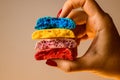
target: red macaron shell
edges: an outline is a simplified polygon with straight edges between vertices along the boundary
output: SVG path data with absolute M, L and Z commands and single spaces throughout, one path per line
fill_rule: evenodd
M 38 60 L 42 60 L 55 59 L 60 59 L 73 60 L 77 57 L 77 48 L 71 48 L 73 49 L 65 48 L 52 48 L 54 49 L 50 49 L 39 51 L 35 54 L 35 59 Z

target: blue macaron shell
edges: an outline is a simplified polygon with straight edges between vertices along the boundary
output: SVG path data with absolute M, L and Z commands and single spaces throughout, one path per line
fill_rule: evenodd
M 74 21 L 68 18 L 62 18 L 48 17 L 42 17 L 44 18 L 39 18 L 37 21 L 35 28 L 37 30 L 45 29 L 58 28 L 72 29 L 73 29 L 77 26 L 76 25 Z

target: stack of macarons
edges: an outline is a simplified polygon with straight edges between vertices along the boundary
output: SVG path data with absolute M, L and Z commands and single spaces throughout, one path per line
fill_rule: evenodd
M 35 47 L 36 51 L 35 58 L 37 60 L 42 60 L 55 59 L 59 59 L 74 60 L 77 56 L 77 44 L 75 40 L 75 35 L 73 31 L 71 30 L 73 29 L 77 26 L 76 25 L 74 21 L 68 18 L 60 18 L 50 17 L 46 16 L 48 17 L 43 17 L 38 19 L 35 27 L 36 31 L 35 30 L 32 34 L 32 38 L 33 40 L 37 40 L 36 46 Z

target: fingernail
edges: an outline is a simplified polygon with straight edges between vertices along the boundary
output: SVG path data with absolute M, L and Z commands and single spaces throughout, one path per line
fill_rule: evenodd
M 57 14 L 57 19 L 59 17 L 62 11 L 62 10 L 61 8 Z
M 51 66 L 57 66 L 57 63 L 54 61 L 49 59 L 49 60 L 46 61 L 46 65 L 47 64 Z

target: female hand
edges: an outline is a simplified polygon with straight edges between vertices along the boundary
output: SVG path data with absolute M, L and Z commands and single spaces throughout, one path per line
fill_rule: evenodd
M 67 17 L 72 19 L 76 22 L 77 26 L 78 27 L 74 30 L 72 31 L 77 32 L 74 34 L 82 39 L 86 39 L 93 38 L 93 41 L 91 45 L 85 54 L 81 57 L 73 61 L 56 59 L 51 60 L 46 63 L 49 65 L 51 65 L 51 63 L 55 63 L 57 65 L 54 65 L 62 70 L 67 72 L 78 71 L 90 71 L 97 72 L 105 76 L 109 76 L 119 78 L 120 80 L 120 37 L 118 32 L 110 16 L 102 10 L 99 6 L 95 1 L 96 0 L 67 0 L 64 5 L 62 9 L 62 11 L 59 17 Z M 79 9 L 77 8 L 81 8 L 83 9 L 82 11 Z

